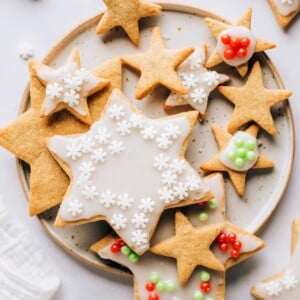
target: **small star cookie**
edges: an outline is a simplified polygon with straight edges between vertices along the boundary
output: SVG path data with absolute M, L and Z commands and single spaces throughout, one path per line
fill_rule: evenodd
M 179 66 L 177 70 L 184 86 L 188 92 L 188 94 L 184 95 L 173 92 L 169 95 L 166 101 L 164 108 L 167 110 L 173 107 L 185 105 L 189 105 L 195 109 L 200 112 L 200 119 L 203 120 L 204 119 L 207 108 L 209 94 L 219 85 L 225 82 L 230 80 L 230 78 L 224 74 L 220 74 L 215 71 L 208 71 L 204 66 L 206 58 L 206 52 L 208 46 L 204 45 L 198 48 Z
M 292 230 L 292 256 L 288 265 L 282 272 L 277 274 L 258 283 L 252 288 L 252 293 L 255 298 L 261 300 L 280 300 L 291 299 L 295 300 L 299 299 L 300 291 L 300 244 L 299 240 L 300 234 L 300 220 L 294 220 Z
M 41 111 L 41 117 L 47 117 L 56 112 L 66 109 L 72 114 L 86 124 L 91 124 L 92 119 L 91 118 L 87 102 L 87 98 L 109 85 L 109 81 L 95 76 L 92 73 L 81 67 L 80 62 L 80 58 L 78 49 L 74 48 L 65 65 L 57 69 L 50 68 L 50 67 L 43 64 L 32 61 L 30 63 L 32 68 L 34 68 L 38 79 L 42 82 L 45 87 L 45 96 Z
M 276 130 L 273 118 L 270 110 L 272 106 L 286 99 L 292 95 L 292 92 L 288 90 L 272 90 L 265 88 L 263 78 L 261 67 L 259 62 L 256 62 L 251 71 L 245 85 L 241 87 L 223 86 L 218 87 L 218 91 L 226 97 L 231 102 L 235 105 L 234 111 L 227 128 L 227 129 L 231 134 L 243 126 L 253 121 L 271 135 L 276 135 Z
M 202 163 L 200 167 L 204 172 L 215 172 L 215 171 L 228 173 L 230 179 L 238 195 L 242 196 L 244 194 L 247 171 L 251 169 L 260 169 L 271 168 L 275 165 L 272 161 L 262 155 L 258 154 L 256 137 L 258 133 L 258 127 L 255 125 L 250 126 L 246 131 L 239 131 L 233 136 L 216 125 L 212 125 L 212 129 L 220 152 L 206 162 Z
M 170 50 L 165 48 L 165 45 L 159 28 L 155 27 L 153 30 L 150 43 L 150 47 L 148 51 L 142 54 L 137 54 L 125 56 L 122 59 L 123 62 L 134 69 L 141 72 L 141 76 L 137 85 L 135 97 L 138 99 L 142 99 L 158 86 L 160 84 L 166 87 L 172 91 L 181 94 L 186 94 L 187 92 L 180 79 L 175 69 L 195 50 L 192 48 L 187 48 L 180 50 Z
M 255 53 L 276 47 L 273 43 L 265 41 L 255 37 L 250 30 L 251 28 L 252 9 L 250 7 L 238 22 L 233 25 L 210 18 L 205 18 L 205 22 L 211 31 L 217 42 L 217 46 L 205 65 L 209 68 L 213 67 L 223 62 L 235 67 L 241 76 L 244 77 L 248 70 L 248 62 L 253 55 Z
M 148 16 L 152 16 L 160 14 L 161 10 L 160 6 L 150 2 L 139 0 L 103 0 L 107 7 L 107 11 L 103 15 L 97 27 L 96 32 L 100 34 L 104 33 L 117 26 L 122 27 L 135 45 L 139 45 L 140 40 L 139 31 L 139 25 L 138 23 L 140 19 Z

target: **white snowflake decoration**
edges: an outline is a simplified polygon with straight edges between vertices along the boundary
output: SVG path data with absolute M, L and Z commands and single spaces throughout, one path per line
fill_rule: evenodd
M 157 132 L 155 128 L 153 127 L 155 126 L 147 125 L 149 126 L 145 126 L 141 131 L 142 138 L 145 140 L 152 140 L 154 139 Z
M 121 120 L 124 117 L 125 113 L 124 109 L 121 105 L 117 104 L 113 104 L 113 105 L 109 107 L 108 112 L 110 118 L 117 121 Z
M 142 231 L 142 230 L 138 229 L 140 230 L 133 231 L 131 236 L 131 241 L 137 245 L 137 246 L 141 246 L 147 244 L 147 233 Z
M 175 185 L 173 189 L 174 189 L 174 193 L 175 197 L 181 200 L 185 199 L 188 195 L 187 187 L 181 182 L 180 182 L 176 185 Z
M 52 84 L 48 84 L 46 88 L 46 96 L 49 100 L 53 100 L 62 96 L 63 88 L 56 82 Z
M 171 123 L 167 125 L 165 129 L 166 134 L 169 138 L 174 139 L 174 140 L 178 138 L 178 137 L 181 133 L 181 132 L 178 126 L 172 123 Z
M 93 146 L 94 148 L 95 144 L 92 138 L 92 137 L 87 136 L 89 137 L 82 138 L 80 141 L 80 145 L 82 153 L 91 153 L 93 150 Z
M 112 219 L 111 218 L 110 222 L 114 227 L 117 230 L 125 229 L 127 224 L 127 218 L 122 214 L 113 214 Z
M 106 160 L 107 156 L 107 153 L 101 148 L 94 150 L 91 157 L 92 161 L 96 163 L 102 163 Z
M 170 169 L 175 173 L 180 175 L 183 174 L 184 171 L 186 167 L 186 164 L 184 160 L 176 159 L 175 159 L 171 162 L 170 167 Z
M 83 161 L 79 168 L 79 170 L 83 176 L 90 177 L 91 173 L 95 171 L 95 167 L 93 163 L 91 161 L 85 162 L 87 161 Z
M 71 144 L 67 146 L 67 157 L 73 159 L 71 160 L 76 160 L 81 157 L 82 153 L 81 152 L 81 146 L 73 142 L 72 144 L 71 142 Z
M 90 73 L 90 72 L 83 68 L 81 68 L 77 70 L 76 69 L 75 74 L 76 79 L 82 86 L 82 84 L 87 83 L 89 82 L 91 78 Z
M 69 74 L 63 79 L 66 88 L 68 89 L 66 90 L 72 90 L 78 92 L 81 90 L 81 86 L 82 82 L 78 80 L 76 76 L 71 76 L 73 75 Z
M 100 197 L 100 202 L 105 208 L 109 208 L 115 204 L 116 204 L 116 200 L 117 196 L 109 190 L 101 194 Z
M 265 287 L 268 294 L 268 296 L 274 297 L 275 296 L 279 296 L 282 292 L 283 290 L 281 286 L 280 281 L 272 281 L 268 283 L 267 283 Z
M 88 200 L 92 200 L 96 199 L 99 195 L 99 193 L 97 191 L 96 186 L 92 185 L 85 185 L 82 190 L 81 193 L 84 198 L 84 199 Z
M 125 136 L 130 134 L 131 132 L 131 123 L 126 120 L 123 120 L 117 123 L 117 127 L 116 131 L 122 136 Z
M 170 170 L 166 170 L 168 171 L 163 172 L 161 176 L 162 178 L 162 183 L 168 186 L 169 187 L 170 187 L 176 184 L 177 180 L 177 175 L 173 172 Z
M 133 205 L 133 198 L 131 198 L 126 192 L 125 194 L 119 195 L 117 198 L 117 204 L 122 210 L 126 210 L 132 207 Z
M 114 140 L 113 140 L 109 146 L 108 148 L 111 154 L 116 155 L 122 153 L 125 149 L 122 141 Z
M 190 191 L 195 191 L 199 189 L 200 189 L 201 185 L 201 181 L 200 181 L 199 177 L 195 176 L 197 175 L 193 175 L 191 176 L 187 176 L 186 181 L 186 188 Z
M 79 215 L 83 212 L 83 204 L 77 199 L 72 200 L 69 204 L 68 211 L 69 212 L 70 212 L 73 217 L 75 217 Z
M 295 289 L 299 282 L 295 275 L 293 271 L 289 270 L 284 273 L 284 277 L 282 279 L 282 284 L 285 290 L 288 290 Z
M 135 114 L 133 113 L 130 118 L 130 120 L 132 128 L 136 128 L 139 129 L 143 128 L 144 123 L 143 118 L 141 115 Z
M 208 86 L 212 87 L 216 87 L 219 84 L 220 76 L 216 71 L 210 71 L 206 73 L 204 77 L 204 80 Z
M 34 53 L 34 49 L 32 45 L 28 43 L 23 43 L 19 45 L 19 55 L 23 60 L 27 60 L 33 57 Z
M 140 201 L 139 209 L 143 211 L 145 213 L 150 213 L 154 211 L 154 207 L 155 203 L 150 197 L 145 197 L 147 198 L 142 198 Z
M 97 141 L 100 145 L 105 145 L 109 143 L 109 139 L 111 138 L 111 134 L 108 132 L 107 128 L 103 127 L 99 127 L 101 128 L 98 128 L 97 133 L 95 137 Z
M 168 204 L 173 201 L 175 200 L 173 199 L 175 199 L 173 190 L 168 188 L 169 187 L 164 187 L 164 188 L 159 190 L 159 199 L 166 204 Z
M 141 212 L 143 213 L 135 213 L 133 218 L 132 219 L 132 223 L 134 224 L 135 228 L 139 229 L 146 228 L 146 226 L 149 222 L 149 220 L 146 216 L 145 213 Z
M 172 142 L 169 138 L 167 134 L 164 133 L 159 136 L 158 136 L 156 140 L 157 144 L 160 149 L 165 150 L 169 148 L 172 144 Z
M 80 95 L 74 90 L 68 90 L 64 95 L 63 102 L 67 104 L 71 107 L 73 107 L 78 106 L 80 102 L 79 103 Z
M 154 158 L 154 164 L 153 164 L 155 168 L 159 171 L 163 171 L 161 170 L 168 168 L 170 159 L 169 157 L 161 153 L 157 155 Z
M 182 78 L 182 82 L 184 86 L 188 89 L 190 89 L 196 87 L 197 83 L 198 83 L 198 79 L 196 78 L 194 74 L 187 74 L 183 73 L 181 76 Z
M 208 96 L 204 89 L 202 88 L 198 88 L 194 89 L 191 93 L 190 96 L 193 102 L 193 103 L 197 104 L 201 104 L 206 100 Z
M 285 5 L 289 6 L 294 4 L 294 0 L 281 0 L 281 3 Z

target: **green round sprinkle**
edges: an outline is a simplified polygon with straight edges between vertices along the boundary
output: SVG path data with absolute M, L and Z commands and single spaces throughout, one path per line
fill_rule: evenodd
M 200 275 L 201 282 L 202 281 L 209 281 L 211 277 L 209 272 L 205 271 L 202 271 Z
M 127 256 L 131 253 L 131 249 L 126 245 L 125 245 L 121 247 L 121 250 L 122 254 L 126 255 Z
M 227 155 L 228 159 L 233 160 L 235 160 L 236 156 L 236 151 L 232 150 L 231 150 L 227 152 Z
M 216 209 L 218 205 L 217 201 L 214 199 L 212 201 L 211 199 L 208 203 L 209 208 L 212 209 Z
M 177 287 L 175 282 L 172 280 L 168 280 L 165 282 L 166 290 L 167 292 L 171 292 L 175 291 Z
M 206 222 L 208 219 L 209 218 L 208 213 L 204 212 L 202 212 L 198 215 L 198 219 L 202 222 Z
M 161 292 L 165 292 L 167 289 L 166 283 L 163 281 L 159 281 L 156 285 L 157 290 Z
M 133 263 L 137 263 L 139 259 L 139 257 L 136 253 L 132 251 L 129 255 L 130 256 L 128 256 L 130 261 Z
M 238 157 L 243 158 L 245 158 L 247 155 L 247 150 L 246 149 L 242 147 L 243 148 L 239 148 L 237 151 L 237 153 Z
M 150 278 L 149 278 L 152 283 L 157 284 L 160 280 L 160 278 L 158 274 L 159 273 L 153 272 L 150 274 Z
M 250 139 L 248 140 L 247 140 L 245 145 L 248 150 L 254 150 L 256 146 L 256 142 L 254 140 Z
M 234 162 L 234 163 L 238 168 L 239 166 L 239 168 L 244 166 L 245 162 L 243 158 L 238 157 Z
M 244 147 L 244 141 L 242 139 L 238 138 L 234 140 L 236 141 L 234 142 L 237 148 L 238 147 L 239 148 Z
M 193 296 L 193 300 L 204 300 L 204 296 L 202 292 L 200 291 L 195 291 Z
M 251 161 L 254 161 L 256 158 L 256 153 L 253 151 L 248 151 L 247 154 L 247 159 Z

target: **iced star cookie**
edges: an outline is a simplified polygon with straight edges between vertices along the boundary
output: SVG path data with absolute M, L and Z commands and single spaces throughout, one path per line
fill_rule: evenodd
M 66 109 L 78 119 L 87 124 L 91 124 L 92 120 L 90 114 L 87 102 L 87 98 L 109 85 L 109 81 L 95 76 L 84 68 L 81 68 L 79 52 L 75 47 L 71 53 L 65 65 L 56 69 L 50 68 L 50 67 L 40 63 L 31 61 L 30 63 L 35 70 L 38 79 L 42 82 L 45 87 L 45 97 L 41 109 L 41 116 L 46 117 L 50 116 L 54 113 Z
M 255 298 L 259 300 L 283 300 L 287 299 L 294 300 L 298 300 L 300 295 L 300 266 L 299 262 L 300 258 L 300 244 L 299 240 L 300 232 L 300 220 L 296 220 L 293 222 L 292 235 L 292 256 L 288 265 L 282 272 L 277 274 L 258 283 L 252 288 L 252 293 Z
M 161 12 L 161 7 L 149 1 L 137 0 L 102 0 L 108 8 L 101 18 L 96 30 L 97 33 L 100 34 L 104 33 L 117 26 L 121 26 L 135 45 L 139 45 L 140 40 L 139 31 L 139 20 L 144 17 L 157 15 Z
M 172 50 L 166 49 L 162 35 L 159 28 L 155 27 L 153 30 L 150 43 L 150 47 L 146 53 L 130 55 L 122 57 L 122 62 L 135 70 L 140 72 L 141 76 L 136 87 L 136 91 L 135 95 L 136 99 L 142 99 L 152 91 L 159 85 L 162 85 L 174 92 L 182 94 L 186 94 L 187 92 L 178 75 L 176 69 L 194 50 L 193 48 L 187 48 L 179 50 Z
M 249 123 L 254 122 L 270 134 L 274 136 L 276 134 L 276 130 L 273 118 L 271 112 L 271 107 L 280 102 L 286 99 L 292 95 L 292 92 L 288 90 L 272 89 L 272 90 L 265 88 L 262 70 L 259 62 L 256 62 L 253 66 L 245 85 L 241 87 L 223 86 L 218 87 L 218 91 L 226 97 L 231 102 L 235 105 L 233 113 L 227 128 L 228 132 L 233 133 L 243 126 Z
M 185 105 L 189 105 L 198 111 L 200 115 L 200 119 L 203 120 L 207 109 L 207 105 L 209 94 L 219 85 L 225 82 L 230 80 L 230 78 L 224 74 L 220 74 L 215 71 L 208 71 L 204 66 L 206 58 L 206 46 L 202 46 L 196 49 L 177 69 L 178 72 L 184 86 L 188 92 L 188 94 L 184 95 L 173 92 L 169 95 L 165 103 L 164 108 L 167 110 L 173 107 Z
M 30 81 L 30 102 L 31 108 L 6 127 L 0 130 L 0 145 L 30 165 L 31 172 L 30 177 L 29 211 L 30 215 L 40 214 L 50 208 L 55 206 L 61 202 L 69 184 L 69 179 L 48 150 L 46 142 L 47 138 L 58 134 L 62 135 L 67 134 L 83 133 L 88 130 L 88 126 L 75 118 L 66 111 L 57 112 L 51 119 L 39 117 L 45 94 L 45 90 L 44 86 L 38 78 L 32 63 L 29 63 Z M 110 86 L 101 92 L 91 97 L 89 104 L 92 120 L 94 121 L 98 119 L 107 100 L 113 88 L 122 88 L 122 71 L 120 59 L 116 58 L 108 61 L 93 70 L 97 77 L 102 77 L 111 82 Z
M 300 1 L 298 0 L 268 0 L 273 11 L 279 24 L 283 28 L 289 25 L 292 20 L 297 16 L 300 10 Z
M 48 146 L 50 150 L 71 179 L 71 185 L 60 208 L 56 225 L 69 225 L 105 219 L 122 239 L 138 254 L 142 254 L 148 249 L 150 240 L 160 216 L 164 209 L 171 207 L 176 207 L 203 201 L 211 197 L 208 187 L 202 181 L 199 175 L 185 160 L 184 155 L 193 127 L 197 119 L 198 113 L 194 111 L 160 119 L 149 119 L 140 114 L 130 101 L 118 90 L 114 90 L 99 121 L 94 123 L 90 130 L 86 134 L 71 136 L 57 136 L 50 138 Z
M 215 172 L 215 171 L 228 173 L 230 179 L 237 193 L 241 196 L 244 194 L 247 172 L 251 169 L 260 169 L 271 168 L 275 165 L 271 160 L 258 153 L 257 137 L 258 131 L 258 127 L 255 125 L 250 126 L 246 131 L 239 131 L 232 135 L 216 125 L 212 125 L 212 129 L 219 149 L 219 153 L 215 155 L 209 160 L 201 164 L 200 167 L 204 172 Z
M 273 43 L 265 41 L 255 37 L 251 30 L 252 9 L 250 7 L 238 22 L 233 25 L 210 18 L 205 18 L 205 22 L 211 31 L 217 42 L 217 46 L 205 65 L 209 68 L 213 67 L 223 62 L 231 66 L 235 67 L 241 76 L 244 77 L 248 70 L 248 63 L 250 59 L 255 53 L 267 50 L 276 47 Z

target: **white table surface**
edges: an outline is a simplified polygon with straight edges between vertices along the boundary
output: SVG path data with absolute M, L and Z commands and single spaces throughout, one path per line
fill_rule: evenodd
M 58 39 L 75 25 L 100 11 L 103 6 L 101 0 L 0 0 L 0 28 L 1 32 L 0 65 L 0 85 L 1 89 L 0 112 L 0 127 L 4 126 L 16 118 L 18 106 L 25 86 L 28 80 L 27 64 L 18 57 L 18 44 L 25 42 L 33 44 L 35 48 L 35 59 L 41 59 Z M 121 300 L 133 299 L 132 281 L 91 269 L 72 258 L 56 245 L 47 235 L 36 219 L 28 217 L 26 200 L 19 182 L 15 165 L 15 157 L 4 149 L 0 148 L 0 192 L 4 197 L 12 213 L 34 237 L 38 239 L 48 258 L 51 262 L 55 271 L 61 279 L 62 285 L 54 300 L 100 299 Z M 268 247 L 254 257 L 230 271 L 230 279 L 228 283 L 226 299 L 235 300 L 246 300 L 253 299 L 249 292 L 250 288 L 256 281 L 281 270 L 289 259 L 291 223 L 294 217 L 300 218 L 299 179 L 300 181 L 299 157 L 296 153 L 294 170 L 288 188 L 278 208 L 267 224 L 258 234 L 266 241 Z M 225 0 L 185 0 L 186 3 L 195 3 L 232 21 L 237 20 L 248 7 L 252 6 L 254 10 L 253 21 L 253 31 L 260 37 L 271 40 L 277 44 L 277 48 L 268 52 L 278 69 L 284 81 L 287 88 L 294 91 L 294 95 L 291 99 L 291 105 L 294 113 L 296 129 L 300 129 L 300 102 L 297 98 L 300 94 L 299 68 L 300 64 L 300 39 L 299 35 L 300 29 L 299 18 L 287 31 L 283 31 L 278 25 L 266 0 Z M 298 130 L 296 134 L 297 149 L 300 143 Z

